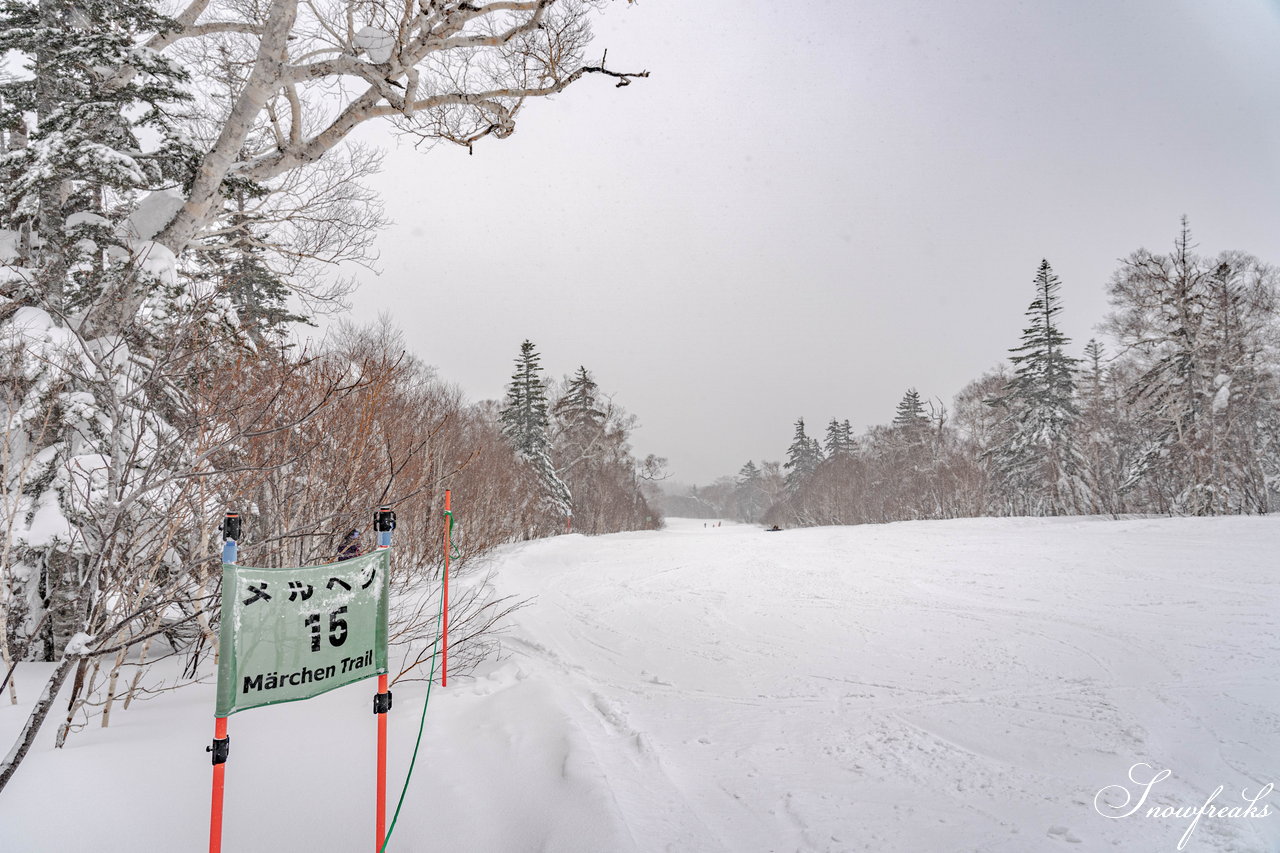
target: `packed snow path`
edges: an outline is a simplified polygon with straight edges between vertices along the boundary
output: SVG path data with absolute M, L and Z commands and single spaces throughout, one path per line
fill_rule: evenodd
M 514 670 L 556 692 L 579 747 L 616 813 L 608 839 L 559 849 L 717 850 L 1022 851 L 1069 849 L 1173 850 L 1190 820 L 1105 819 L 1093 809 L 1093 795 L 1142 760 L 1175 773 L 1151 792 L 1159 805 L 1199 806 L 1217 785 L 1226 784 L 1223 801 L 1280 779 L 1280 518 L 1202 520 L 968 520 L 765 533 L 752 526 L 703 527 L 703 522 L 674 521 L 667 532 L 542 542 L 513 554 L 503 567 L 504 588 L 539 598 L 522 616 Z M 1188 849 L 1280 850 L 1280 814 L 1265 820 L 1201 820 Z
M 1280 779 L 1280 517 L 1119 521 L 995 519 L 765 532 L 756 527 L 675 520 L 666 531 L 598 537 L 566 536 L 510 548 L 497 563 L 501 592 L 534 598 L 514 619 L 505 660 L 433 694 L 422 756 L 392 850 L 470 853 L 653 851 L 1125 851 L 1174 851 L 1191 821 L 1174 817 L 1106 819 L 1094 809 L 1098 790 L 1121 783 L 1138 761 L 1173 771 L 1152 790 L 1147 805 L 1197 808 L 1221 784 L 1217 804 L 1241 805 L 1240 793 Z M 195 687 L 121 715 L 110 731 L 79 733 L 62 754 L 39 748 L 0 800 L 0 850 L 201 849 L 207 817 L 207 741 L 213 691 Z M 370 846 L 372 728 L 368 691 L 354 686 L 310 702 L 232 717 L 226 851 L 357 850 Z M 1267 818 L 1201 818 L 1185 850 L 1267 853 L 1280 850 L 1280 796 L 1272 794 Z M 393 724 L 392 786 L 403 777 L 422 699 L 422 684 L 397 687 Z M 0 705 L 0 736 L 15 730 L 17 714 Z

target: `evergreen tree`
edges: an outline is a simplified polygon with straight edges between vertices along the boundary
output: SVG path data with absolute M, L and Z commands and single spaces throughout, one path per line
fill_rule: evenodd
M 911 428 L 927 423 L 927 417 L 918 391 L 914 388 L 909 388 L 898 405 L 892 425 L 898 428 Z
M 892 424 L 895 434 L 901 439 L 905 439 L 906 443 L 912 445 L 923 443 L 929 433 L 930 421 L 918 391 L 914 388 L 909 388 L 898 405 Z
M 856 441 L 853 435 L 851 426 L 848 420 L 841 422 L 832 417 L 827 427 L 826 438 L 826 454 L 828 458 L 853 455 L 856 451 Z
M 520 355 L 515 359 L 516 369 L 507 390 L 507 398 L 499 418 L 502 431 L 517 452 L 536 472 L 542 484 L 544 498 L 554 510 L 566 516 L 572 516 L 572 496 L 567 486 L 558 474 L 552 461 L 548 404 L 539 356 L 533 343 L 527 340 L 522 343 Z
M 1122 345 L 1134 347 L 1141 373 L 1128 390 L 1129 403 L 1143 415 L 1136 428 L 1136 441 L 1126 466 L 1125 491 L 1144 483 L 1158 496 L 1161 511 L 1188 511 L 1197 514 L 1213 511 L 1213 487 L 1206 475 L 1210 462 L 1205 451 L 1208 446 L 1210 376 L 1205 352 L 1204 317 L 1211 308 L 1203 260 L 1194 251 L 1189 223 L 1185 215 L 1171 255 L 1153 256 L 1141 250 L 1130 258 L 1110 283 L 1112 300 L 1119 310 L 1110 317 L 1111 328 Z
M 869 440 L 882 457 L 883 467 L 872 465 L 869 470 L 878 472 L 870 486 L 873 492 L 884 497 L 887 506 L 881 510 L 886 517 L 915 518 L 934 517 L 930 485 L 936 481 L 937 443 L 930 440 L 934 436 L 933 423 L 916 388 L 909 388 L 900 401 L 889 429 L 882 433 L 869 435 Z
M 1084 372 L 1084 380 L 1081 384 L 1081 392 L 1089 396 L 1094 397 L 1099 396 L 1104 383 L 1105 370 L 1102 366 L 1106 348 L 1095 338 L 1091 338 L 1086 345 L 1083 352 Z
M 516 369 L 507 388 L 507 397 L 499 419 L 503 432 L 518 452 L 527 457 L 550 449 L 548 406 L 539 355 L 531 341 L 526 340 L 522 343 L 520 355 L 516 360 Z
M 132 514 L 164 498 L 130 491 L 144 475 L 158 479 L 184 461 L 172 453 L 128 456 L 129 439 L 146 434 L 146 448 L 162 447 L 188 401 L 171 373 L 146 366 L 182 364 L 185 353 L 178 341 L 192 319 L 192 300 L 182 300 L 173 273 L 172 254 L 149 242 L 138 213 L 145 193 L 189 179 L 190 149 L 180 142 L 173 121 L 187 75 L 163 57 L 138 45 L 147 35 L 173 25 L 148 5 L 112 0 L 6 0 L 0 3 L 0 55 L 16 58 L 30 75 L 0 76 L 0 241 L 17 248 L 0 269 L 0 301 L 23 311 L 0 311 L 0 384 L 6 388 L 0 407 L 7 414 L 0 491 L 14 498 L 8 588 L 0 593 L 8 617 L 10 649 L 19 657 L 55 660 L 93 614 L 111 538 L 137 523 Z M 33 522 L 39 512 L 66 520 L 66 534 L 51 538 Z M 126 291 L 141 293 L 146 303 L 128 303 L 119 296 Z M 116 517 L 109 527 L 95 523 L 111 513 Z
M 240 327 L 257 342 L 279 339 L 293 323 L 310 323 L 310 317 L 291 311 L 288 305 L 291 289 L 282 275 L 272 268 L 264 248 L 267 229 L 249 209 L 249 201 L 264 194 L 266 189 L 242 180 L 236 187 L 234 197 L 228 200 L 224 226 L 208 243 L 197 259 L 199 267 L 192 276 L 194 280 L 209 280 L 229 299 L 237 315 Z
M 555 470 L 573 497 L 572 511 L 574 528 L 579 532 L 604 533 L 602 506 L 606 501 L 603 491 L 611 480 L 613 442 L 608 440 L 607 416 L 598 398 L 598 386 L 584 366 L 579 368 L 551 409 L 556 427 L 551 456 Z
M 188 75 L 161 55 L 138 47 L 143 36 L 175 26 L 148 4 L 109 0 L 8 0 L 0 5 L 0 54 L 12 51 L 24 58 L 32 77 L 11 79 L 0 85 L 0 128 L 17 128 L 0 152 L 0 226 L 25 235 L 19 262 L 36 270 L 35 290 L 13 294 L 29 304 L 48 305 L 62 315 L 87 306 L 114 278 L 104 274 L 104 265 L 131 256 L 118 227 L 144 191 L 189 180 L 193 151 L 173 125 L 174 106 L 188 99 L 182 88 Z M 145 151 L 139 135 L 159 136 L 160 144 Z M 27 116 L 35 116 L 34 127 L 27 127 Z M 148 240 L 154 232 L 132 235 Z
M 792 443 L 788 450 L 787 459 L 783 467 L 789 470 L 786 479 L 788 488 L 794 490 L 812 475 L 823 460 L 822 450 L 817 440 L 807 436 L 803 418 L 799 418 L 795 425 L 795 432 Z
M 1083 368 L 1077 388 L 1079 417 L 1076 423 L 1076 446 L 1079 451 L 1081 476 L 1085 492 L 1082 508 L 1097 513 L 1117 513 L 1123 511 L 1120 495 L 1123 464 L 1119 444 L 1118 429 L 1121 415 L 1112 388 L 1110 372 L 1104 364 L 1106 348 L 1096 339 L 1090 339 L 1084 350 Z
M 752 522 L 756 521 L 765 508 L 767 503 L 763 488 L 762 473 L 753 461 L 749 460 L 738 472 L 734 490 L 734 494 L 738 520 Z
M 1068 355 L 1065 348 L 1070 342 L 1059 330 L 1056 317 L 1061 313 L 1060 283 L 1046 259 L 1042 261 L 1035 278 L 1036 296 L 1025 313 L 1031 323 L 1024 329 L 1021 343 L 1010 350 L 1014 373 L 1003 395 L 991 402 L 1004 410 L 1005 440 L 993 450 L 994 458 L 1019 511 L 1055 514 L 1070 511 L 1079 497 L 1078 460 L 1071 433 L 1078 414 L 1074 399 L 1077 359 Z
M 553 413 L 559 426 L 558 445 L 568 451 L 566 461 L 561 465 L 562 470 L 566 470 L 590 458 L 605 436 L 607 416 L 598 397 L 598 386 L 584 366 L 580 366 L 554 407 Z

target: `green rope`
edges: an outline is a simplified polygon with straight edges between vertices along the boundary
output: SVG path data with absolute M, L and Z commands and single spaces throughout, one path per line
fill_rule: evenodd
M 449 557 L 452 560 L 459 560 L 463 557 L 461 553 L 454 544 L 452 537 L 455 520 L 453 514 L 450 510 L 444 510 L 443 515 L 448 519 L 448 543 L 450 552 Z
M 378 853 L 385 853 L 395 828 L 409 785 L 416 762 L 425 726 L 425 718 L 435 674 L 440 636 L 440 626 L 444 608 L 443 589 L 442 584 L 440 600 L 440 609 L 437 615 L 437 620 L 431 660 L 431 671 L 421 716 L 417 739 L 403 788 L 385 839 Z M 452 513 L 446 510 L 445 515 L 449 518 L 450 534 L 452 530 L 453 522 Z M 450 546 L 452 551 L 452 540 L 450 535 Z

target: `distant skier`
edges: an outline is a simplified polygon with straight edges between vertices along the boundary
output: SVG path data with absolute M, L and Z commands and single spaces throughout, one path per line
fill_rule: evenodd
M 337 561 L 343 561 L 355 558 L 362 555 L 361 544 L 359 540 L 360 534 L 358 529 L 351 529 L 344 538 L 338 549 L 337 556 Z

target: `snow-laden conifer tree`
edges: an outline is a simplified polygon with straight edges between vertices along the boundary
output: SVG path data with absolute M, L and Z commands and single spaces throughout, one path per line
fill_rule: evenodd
M 544 500 L 557 514 L 567 517 L 572 515 L 572 499 L 570 491 L 555 469 L 551 456 L 550 422 L 546 386 L 540 363 L 540 357 L 531 341 L 522 342 L 520 355 L 515 359 L 516 369 L 507 388 L 507 397 L 500 415 L 502 431 L 517 452 L 537 473 L 543 488 Z
M 898 405 L 892 423 L 893 427 L 913 427 L 927 421 L 922 401 L 918 391 L 914 388 L 908 388 Z
M 636 420 L 602 394 L 595 380 L 585 367 L 581 367 L 566 383 L 552 407 L 552 459 L 555 469 L 573 497 L 573 529 L 578 532 L 595 534 L 657 527 L 658 521 L 643 492 L 642 483 L 662 478 L 665 459 L 651 455 L 639 463 L 632 455 L 628 439 Z
M 1070 341 L 1059 330 L 1057 318 L 1061 312 L 1060 283 L 1046 259 L 1042 261 L 1034 280 L 1036 295 L 1025 313 L 1030 322 L 1023 332 L 1021 343 L 1010 350 L 1015 372 L 1002 395 L 991 402 L 1005 411 L 1003 442 L 991 450 L 1016 511 L 1034 514 L 1057 514 L 1072 511 L 1080 497 L 1079 460 L 1073 442 L 1073 427 L 1079 415 L 1074 400 L 1077 359 L 1067 354 L 1066 348 Z
M 1105 347 L 1096 339 L 1090 339 L 1083 352 L 1083 363 L 1077 387 L 1079 417 L 1076 423 L 1075 445 L 1079 453 L 1080 474 L 1084 488 L 1081 510 L 1097 513 L 1118 513 L 1124 511 L 1121 490 L 1124 462 L 1122 452 L 1122 420 L 1125 416 L 1116 394 L 1112 371 L 1106 364 Z
M 909 388 L 897 405 L 894 418 L 888 430 L 872 432 L 868 439 L 868 445 L 879 460 L 869 468 L 876 473 L 869 492 L 884 500 L 886 506 L 897 504 L 897 509 L 881 511 L 905 518 L 927 518 L 936 515 L 936 501 L 930 496 L 935 486 L 935 470 L 938 460 L 941 419 L 936 431 L 932 404 L 928 408 L 916 388 Z
M 190 179 L 189 149 L 180 142 L 172 114 L 186 98 L 182 87 L 187 74 L 163 56 L 137 53 L 138 39 L 172 23 L 145 4 L 100 0 L 78 3 L 44 0 L 38 4 L 10 2 L 0 7 L 0 52 L 11 51 L 26 62 L 25 71 L 0 86 L 0 239 L 0 333 L 11 358 L 4 361 L 1 409 L 7 416 L 3 493 L 9 545 L 2 566 L 0 638 L 14 655 L 55 661 L 72 637 L 86 629 L 94 591 L 104 586 L 104 512 L 114 520 L 105 526 L 114 535 L 129 528 L 128 514 L 143 507 L 134 488 L 147 467 L 174 463 L 181 451 L 168 440 L 182 394 L 167 378 L 163 367 L 182 322 L 207 310 L 214 326 L 220 322 L 207 303 L 193 313 L 194 301 L 178 288 L 173 254 L 150 240 L 155 231 L 138 202 L 150 191 Z M 126 62 L 136 63 L 137 75 L 111 83 L 115 72 Z M 140 295 L 136 315 L 123 305 L 124 290 Z
M 249 205 L 250 187 L 239 186 L 227 203 L 228 209 L 220 227 L 194 255 L 188 274 L 197 288 L 206 283 L 228 299 L 236 314 L 243 333 L 256 344 L 277 343 L 294 323 L 310 323 L 310 318 L 289 305 L 296 292 L 266 246 L 271 243 L 271 226 Z
M 762 512 L 767 508 L 769 500 L 765 493 L 762 473 L 753 460 L 749 460 L 739 471 L 735 482 L 734 495 L 738 520 L 753 522 L 758 520 Z
M 796 489 L 815 472 L 823 460 L 823 455 L 821 447 L 817 440 L 807 436 L 803 417 L 796 420 L 793 441 L 787 452 L 787 460 L 782 467 L 789 470 L 786 476 L 787 487 L 792 490 Z
M 853 434 L 850 422 L 846 420 L 842 422 L 832 417 L 827 427 L 825 449 L 827 458 L 856 454 L 857 446 L 856 440 Z
M 561 467 L 564 471 L 592 457 L 594 451 L 604 440 L 606 428 L 607 414 L 599 397 L 598 385 L 584 366 L 580 366 L 557 401 L 553 410 L 558 426 L 557 443 L 567 451 L 570 457 Z
M 527 457 L 546 452 L 550 447 L 549 429 L 550 425 L 546 386 L 540 363 L 541 358 L 532 342 L 526 339 L 521 346 L 520 355 L 515 359 L 516 369 L 508 385 L 506 401 L 500 413 L 500 422 L 504 433 L 518 452 Z
M 606 512 L 620 473 L 630 477 L 635 473 L 628 454 L 618 452 L 625 448 L 624 430 L 610 426 L 610 407 L 600 397 L 598 385 L 584 366 L 580 366 L 551 408 L 553 426 L 550 457 L 556 474 L 572 496 L 573 527 L 577 532 L 600 533 L 611 529 Z
M 929 430 L 930 421 L 923 402 L 918 391 L 914 388 L 909 388 L 904 394 L 897 407 L 892 424 L 895 434 L 903 438 L 910 444 L 923 442 Z
M 148 34 L 175 26 L 148 4 L 115 0 L 41 0 L 37 4 L 12 0 L 0 7 L 0 54 L 11 51 L 25 63 L 24 71 L 0 85 L 0 126 L 7 131 L 0 158 L 0 226 L 17 234 L 16 257 L 4 260 L 36 272 L 24 288 L 13 276 L 0 292 L 9 297 L 44 300 L 57 312 L 83 308 L 104 285 L 104 273 L 137 252 L 127 239 L 149 240 L 164 222 L 150 229 L 136 218 L 124 235 L 117 232 L 142 192 L 191 180 L 192 149 L 184 141 L 175 120 L 178 105 L 187 100 L 186 71 L 163 55 L 138 50 L 138 43 Z M 99 325 L 113 321 L 102 309 L 90 322 Z M 137 73 L 117 80 L 116 73 L 128 63 Z M 114 286 L 127 286 L 115 270 Z M 145 146 L 140 140 L 144 134 L 156 139 Z

